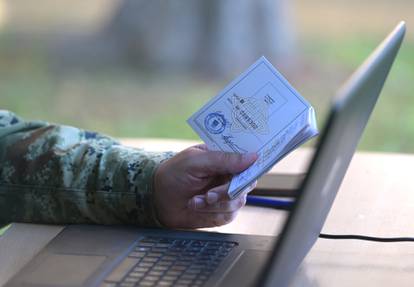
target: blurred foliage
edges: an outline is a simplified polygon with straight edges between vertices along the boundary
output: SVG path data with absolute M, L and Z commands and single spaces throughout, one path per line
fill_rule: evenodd
M 406 41 L 403 45 L 390 73 L 367 128 L 360 145 L 361 149 L 388 151 L 397 151 L 414 152 L 414 147 L 413 143 L 414 141 L 414 73 L 414 42 Z M 314 44 L 313 49 L 318 48 L 321 55 L 325 55 L 319 61 L 326 61 L 331 64 L 336 63 L 351 70 L 358 66 L 365 58 L 378 44 L 378 40 L 374 40 L 373 37 L 362 37 L 360 38 L 343 40 L 332 45 L 326 45 L 317 47 Z
M 0 227 L 0 236 L 2 236 L 11 226 L 12 225 L 8 225 L 4 227 Z
M 163 137 L 197 139 L 195 134 L 186 123 L 187 118 L 226 85 L 231 77 L 217 81 L 191 74 L 181 75 L 170 73 L 154 74 L 144 71 L 139 71 L 123 66 L 112 66 L 88 70 L 63 71 L 51 61 L 51 56 L 45 46 L 47 39 L 27 34 L 24 41 L 19 41 L 14 33 L 4 30 L 0 35 L 0 108 L 11 110 L 28 119 L 40 119 L 99 131 L 117 137 Z M 344 36 L 320 33 L 309 33 L 301 30 L 295 67 L 291 70 L 279 67 L 289 80 L 316 108 L 320 125 L 323 123 L 330 100 L 339 86 L 366 57 L 385 35 L 382 30 L 370 33 L 365 31 L 348 33 Z M 414 152 L 414 80 L 414 38 L 407 37 L 391 73 L 360 145 L 360 149 L 382 151 L 405 152 Z M 305 13 L 303 5 L 300 15 L 311 15 Z

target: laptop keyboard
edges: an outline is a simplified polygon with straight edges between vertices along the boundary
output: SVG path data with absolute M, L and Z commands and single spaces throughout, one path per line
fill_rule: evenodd
M 118 265 L 123 267 L 114 270 L 121 269 L 122 274 L 120 279 L 119 274 L 115 276 L 109 275 L 105 280 L 101 287 L 113 287 L 118 286 L 122 287 L 145 286 L 202 286 L 209 278 L 223 260 L 237 244 L 233 242 L 206 240 L 177 239 L 156 237 L 145 237 L 137 243 L 137 244 L 123 261 Z

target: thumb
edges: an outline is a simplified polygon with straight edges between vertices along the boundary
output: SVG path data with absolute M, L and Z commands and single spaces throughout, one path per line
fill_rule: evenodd
M 256 153 L 239 154 L 237 153 L 229 153 L 214 151 L 206 151 L 199 155 L 199 159 L 192 161 L 193 165 L 193 169 L 196 171 L 205 173 L 207 175 L 230 174 L 234 174 L 239 173 L 246 169 L 256 161 L 258 157 Z

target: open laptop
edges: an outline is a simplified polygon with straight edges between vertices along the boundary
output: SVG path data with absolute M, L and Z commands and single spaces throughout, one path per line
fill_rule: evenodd
M 196 231 L 180 231 L 160 229 L 144 229 L 120 226 L 73 225 L 67 227 L 59 234 L 15 276 L 5 286 L 151 286 L 288 286 L 302 261 L 317 239 L 374 106 L 403 39 L 405 32 L 405 25 L 402 21 L 370 56 L 345 84 L 336 97 L 313 159 L 310 165 L 307 175 L 302 184 L 295 203 L 279 237 L 226 234 Z

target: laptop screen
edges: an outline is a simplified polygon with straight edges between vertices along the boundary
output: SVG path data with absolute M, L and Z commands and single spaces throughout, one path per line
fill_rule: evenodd
M 343 86 L 335 99 L 326 125 L 320 139 L 317 150 L 311 163 L 308 174 L 303 183 L 292 211 L 285 224 L 280 238 L 277 242 L 269 263 L 261 277 L 260 285 L 271 286 L 287 286 L 304 258 L 316 241 L 322 228 L 353 155 L 394 60 L 397 54 L 405 33 L 405 25 L 402 21 L 367 59 Z

